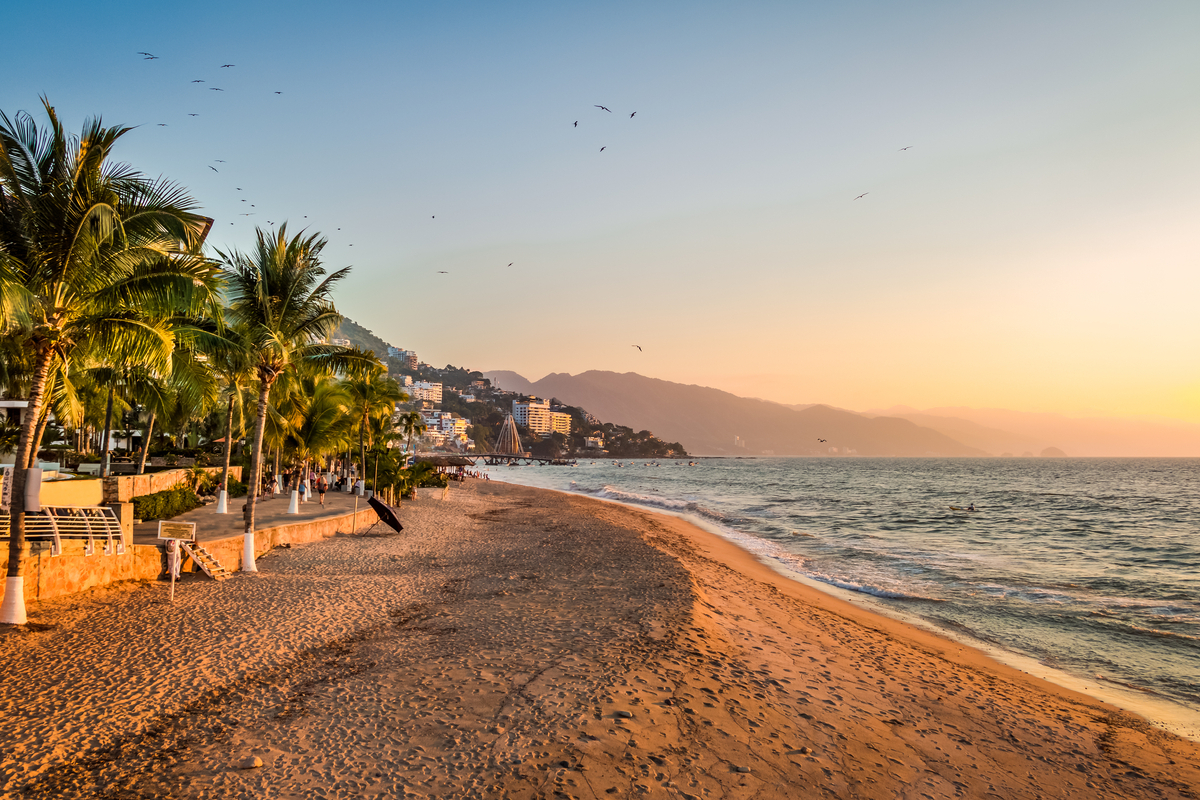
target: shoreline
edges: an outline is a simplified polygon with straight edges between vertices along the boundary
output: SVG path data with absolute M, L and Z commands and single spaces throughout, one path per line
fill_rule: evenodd
M 259 560 L 259 572 L 218 583 L 197 577 L 179 583 L 173 605 L 162 582 L 97 591 L 32 607 L 30 629 L 0 634 L 0 795 L 61 800 L 110 793 L 202 800 L 231 797 L 565 798 L 569 800 L 831 797 L 1195 798 L 1200 782 L 1200 747 L 1105 704 L 995 663 L 981 653 L 788 579 L 737 546 L 680 518 L 587 497 L 497 482 L 470 482 L 402 504 L 403 534 L 344 535 L 276 550 Z
M 661 515 L 679 519 L 735 548 L 739 552 L 774 571 L 787 580 L 809 588 L 869 614 L 905 624 L 951 643 L 970 647 L 995 663 L 1052 686 L 1135 714 L 1161 730 L 1191 741 L 1200 742 L 1200 711 L 1150 692 L 1111 684 L 1107 685 L 1042 663 L 1032 656 L 937 625 L 914 613 L 890 606 L 870 594 L 849 590 L 808 577 L 772 555 L 755 553 L 714 523 L 694 514 L 567 490 L 510 483 L 509 485 L 548 491 L 610 503 L 651 515 Z M 736 532 L 741 539 L 754 540 L 753 535 Z M 492 481 L 505 482 L 494 477 Z

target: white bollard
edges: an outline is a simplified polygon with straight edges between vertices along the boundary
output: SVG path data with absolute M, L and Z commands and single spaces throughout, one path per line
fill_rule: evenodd
M 228 494 L 226 490 L 218 490 L 217 501 L 216 514 L 224 514 L 228 513 Z
M 365 481 L 360 480 L 355 483 L 354 490 L 357 495 L 361 496 L 364 494 L 365 486 Z
M 291 514 L 299 514 L 299 490 L 292 490 L 288 509 L 286 513 Z
M 282 476 L 277 474 L 274 479 L 274 493 L 278 494 L 283 491 L 282 480 Z
M 0 606 L 0 623 L 14 625 L 23 625 L 27 624 L 27 618 L 24 597 L 23 576 L 7 577 L 5 583 L 5 592 L 3 602 Z
M 254 532 L 245 532 L 244 537 L 242 571 L 256 573 L 257 571 L 255 560 L 254 537 Z

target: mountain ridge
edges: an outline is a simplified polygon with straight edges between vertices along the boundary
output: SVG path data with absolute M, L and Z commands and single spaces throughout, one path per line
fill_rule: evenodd
M 691 453 L 714 455 L 811 455 L 982 456 L 986 453 L 929 428 L 899 418 L 883 417 L 874 418 L 820 404 L 798 411 L 770 401 L 740 397 L 716 388 L 671 382 L 630 373 L 593 370 L 574 375 L 555 372 L 533 382 L 514 372 L 501 370 L 483 373 L 502 389 L 551 398 L 586 409 L 596 416 L 638 429 L 650 430 L 662 439 L 681 442 Z

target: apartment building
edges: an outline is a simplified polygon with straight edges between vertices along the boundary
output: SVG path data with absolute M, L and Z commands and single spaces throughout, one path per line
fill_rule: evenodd
M 408 388 L 408 392 L 413 399 L 419 401 L 427 401 L 440 404 L 442 402 L 443 386 L 441 383 L 434 383 L 422 381 L 416 381 Z
M 524 399 L 514 399 L 512 406 L 512 414 L 515 422 L 540 435 L 556 432 L 569 436 L 571 415 L 551 410 L 549 401 L 535 397 L 529 397 Z

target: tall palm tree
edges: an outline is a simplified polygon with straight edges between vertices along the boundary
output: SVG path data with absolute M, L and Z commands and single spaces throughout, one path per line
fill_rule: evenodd
M 237 251 L 220 254 L 226 273 L 230 303 L 228 318 L 249 341 L 258 387 L 258 400 L 248 480 L 249 490 L 244 516 L 243 571 L 257 571 L 254 560 L 255 506 L 261 483 L 262 447 L 271 388 L 283 373 L 303 364 L 322 365 L 332 369 L 357 363 L 357 359 L 346 359 L 346 349 L 322 343 L 343 319 L 332 303 L 332 288 L 349 273 L 349 267 L 327 274 L 319 259 L 327 241 L 317 234 L 306 236 L 302 233 L 288 239 L 286 222 L 274 234 L 258 230 L 256 246 L 248 254 Z
M 56 361 L 67 362 L 80 344 L 122 355 L 126 362 L 164 367 L 174 346 L 173 331 L 163 320 L 180 309 L 193 314 L 206 305 L 217 305 L 220 272 L 198 253 L 211 221 L 194 212 L 195 203 L 180 187 L 164 179 L 151 180 L 110 158 L 115 144 L 131 129 L 104 126 L 99 118 L 87 120 L 80 136 L 67 135 L 50 103 L 42 98 L 49 124 L 41 128 L 29 113 L 21 112 L 12 120 L 0 111 L 0 315 L 0 323 L 13 332 L 33 355 L 27 411 L 24 416 L 14 472 L 9 563 L 0 623 L 24 624 L 23 583 L 27 465 L 46 396 L 47 380 Z
M 401 389 L 398 383 L 387 376 L 384 367 L 376 361 L 374 351 L 364 351 L 355 349 L 355 354 L 363 359 L 366 365 L 350 372 L 344 383 L 350 398 L 359 432 L 360 466 L 365 479 L 366 469 L 366 440 L 372 419 L 391 417 L 395 410 L 396 403 L 405 401 L 409 398 Z

